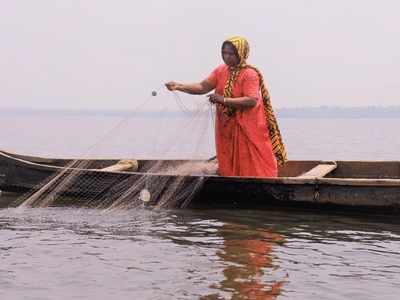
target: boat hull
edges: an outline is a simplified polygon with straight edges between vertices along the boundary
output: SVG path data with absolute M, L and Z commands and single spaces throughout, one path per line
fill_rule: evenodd
M 51 160 L 18 156 L 0 152 L 0 189 L 7 192 L 28 193 L 33 193 L 43 187 L 46 182 L 59 180 L 65 183 L 65 178 L 72 178 L 57 192 L 57 196 L 62 196 L 58 202 L 64 205 L 110 205 L 114 201 L 120 201 L 121 190 L 129 187 L 132 191 L 131 196 L 136 198 L 140 191 L 146 188 L 152 193 L 161 185 L 167 187 L 179 180 L 181 190 L 195 189 L 195 194 L 190 203 L 185 203 L 185 194 L 174 202 L 174 207 L 213 208 L 264 208 L 274 206 L 319 208 L 336 208 L 340 210 L 400 213 L 400 178 L 394 178 L 352 178 L 305 178 L 294 176 L 289 176 L 274 178 L 255 178 L 208 176 L 182 176 L 132 172 L 105 172 L 100 170 L 72 168 L 65 167 L 70 160 Z M 105 165 L 114 162 L 109 160 L 97 160 L 85 165 Z M 304 161 L 297 165 L 311 167 L 316 162 Z M 302 173 L 295 165 L 293 174 Z M 153 199 L 150 205 L 157 205 L 157 199 Z

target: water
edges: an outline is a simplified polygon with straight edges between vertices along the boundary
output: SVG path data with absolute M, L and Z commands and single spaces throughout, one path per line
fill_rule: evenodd
M 400 286 L 399 280 L 400 264 L 400 226 L 383 219 L 378 220 L 297 212 L 271 211 L 150 211 L 140 210 L 106 213 L 96 210 L 50 208 L 52 209 L 5 209 L 0 211 L 1 248 L 0 289 L 4 299 L 133 299 L 246 299 L 249 294 L 258 295 L 254 299 L 396 299 Z
M 92 209 L 49 208 L 33 209 L 14 209 L 2 208 L 0 214 L 0 299 L 251 299 L 397 299 L 400 291 L 400 223 L 397 217 L 377 216 L 360 216 L 304 211 L 271 209 L 263 211 L 247 210 L 155 210 L 119 210 L 108 212 Z M 318 120 L 284 119 L 280 123 L 292 159 L 343 159 L 400 160 L 400 142 L 396 134 L 400 121 L 395 119 L 373 120 Z M 1 118 L 0 148 L 10 151 L 63 157 L 79 155 L 116 122 L 113 118 L 84 117 L 46 118 Z M 123 147 L 107 146 L 101 148 L 101 155 L 118 156 L 130 155 L 128 139 Z M 7 201 L 7 195 L 1 195 L 0 200 Z M 211 151 L 205 147 L 204 153 Z
M 73 116 L 12 116 L 0 118 L 0 149 L 21 153 L 62 158 L 69 157 L 80 157 L 84 154 L 88 153 L 95 157 L 123 157 L 128 158 L 137 153 L 141 156 L 144 152 L 146 157 L 161 155 L 165 157 L 165 152 L 172 151 L 180 152 L 179 159 L 183 156 L 197 155 L 207 157 L 214 155 L 214 145 L 212 135 L 213 129 L 207 118 L 197 122 L 188 122 L 178 118 L 174 119 L 162 118 L 156 121 L 152 118 L 142 119 L 135 118 L 127 121 L 125 125 L 120 127 L 112 136 L 106 135 L 121 121 L 121 117 Z M 397 133 L 400 123 L 400 119 L 280 119 L 280 125 L 290 159 L 365 160 L 400 160 L 400 140 Z M 95 149 L 91 148 L 96 145 Z

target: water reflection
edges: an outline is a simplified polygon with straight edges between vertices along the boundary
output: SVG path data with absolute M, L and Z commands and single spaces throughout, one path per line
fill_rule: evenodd
M 285 280 L 274 280 L 270 273 L 280 268 L 274 261 L 274 255 L 273 251 L 276 246 L 284 243 L 284 237 L 278 233 L 273 232 L 262 229 L 253 229 L 248 226 L 230 223 L 227 223 L 220 228 L 219 234 L 224 240 L 222 249 L 217 252 L 218 257 L 226 264 L 223 270 L 224 279 L 218 284 L 211 286 L 221 291 L 220 293 L 213 294 L 200 298 L 204 300 L 225 299 L 224 292 L 230 295 L 229 299 L 252 299 L 256 300 L 263 299 L 275 299 L 281 292 Z
M 398 299 L 400 267 L 400 227 L 397 220 L 392 222 L 387 216 L 384 223 L 375 216 L 365 219 L 297 212 L 293 213 L 274 211 L 229 211 L 213 210 L 197 211 L 183 210 L 175 211 L 125 210 L 109 212 L 91 209 L 48 208 L 44 209 L 0 209 L 0 289 L 1 299 L 53 299 L 56 292 L 61 298 L 76 299 L 200 299 L 204 300 L 239 299 L 363 299 Z

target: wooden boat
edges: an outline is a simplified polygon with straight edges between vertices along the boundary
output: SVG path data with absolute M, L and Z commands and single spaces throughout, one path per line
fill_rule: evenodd
M 202 183 L 188 207 L 225 208 L 261 208 L 275 205 L 291 207 L 324 208 L 355 211 L 363 211 L 399 213 L 400 195 L 400 162 L 380 161 L 290 161 L 280 169 L 278 178 L 225 177 L 214 175 L 202 175 Z M 151 173 L 147 173 L 143 181 L 143 173 L 156 163 L 171 165 L 179 164 L 186 161 L 156 161 L 144 160 L 138 161 L 139 168 L 136 172 L 128 171 L 104 171 L 104 168 L 114 164 L 119 160 L 80 160 L 86 168 L 74 167 L 68 167 L 71 159 L 53 159 L 19 155 L 0 151 L 0 189 L 4 192 L 12 192 L 23 193 L 39 189 L 43 183 L 61 173 L 68 174 L 77 173 L 73 180 L 61 192 L 66 195 L 79 197 L 83 195 L 92 199 L 100 198 L 105 195 L 111 195 L 119 183 L 129 180 L 133 182 L 138 181 L 142 178 L 143 183 L 137 186 L 142 189 L 146 187 L 146 183 L 150 180 L 154 183 L 176 179 L 178 175 L 170 175 Z M 199 176 L 183 176 L 184 184 L 189 184 L 200 177 Z M 177 207 L 182 206 L 184 199 L 177 202 Z M 84 201 L 80 199 L 73 201 Z

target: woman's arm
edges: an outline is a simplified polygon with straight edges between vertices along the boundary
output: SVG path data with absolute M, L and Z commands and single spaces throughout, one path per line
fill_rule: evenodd
M 252 97 L 239 97 L 237 98 L 224 98 L 224 104 L 229 107 L 240 108 L 250 108 L 256 106 L 258 100 Z
M 172 81 L 165 84 L 168 90 L 173 91 L 179 91 L 190 94 L 199 95 L 205 94 L 211 91 L 215 88 L 212 84 L 207 81 L 209 80 L 203 80 L 202 82 L 189 84 L 179 83 Z
M 215 103 L 224 105 L 229 107 L 240 108 L 249 108 L 254 107 L 257 103 L 257 99 L 253 97 L 249 97 L 247 96 L 243 97 L 231 98 L 226 98 L 220 95 L 216 94 L 212 94 L 208 96 L 211 103 Z

